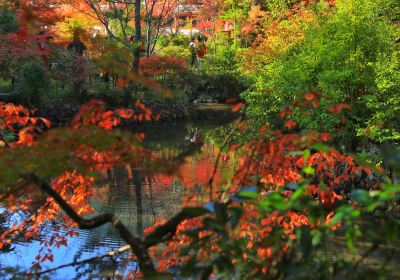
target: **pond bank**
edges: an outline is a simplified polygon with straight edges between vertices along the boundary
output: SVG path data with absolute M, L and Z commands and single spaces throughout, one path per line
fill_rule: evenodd
M 164 108 L 145 104 L 152 110 L 154 117 L 160 114 L 159 122 L 172 122 L 181 121 L 204 120 L 219 122 L 233 121 L 235 119 L 239 117 L 239 113 L 232 113 L 232 104 L 212 103 L 184 104 L 180 104 L 173 104 L 168 108 Z M 47 118 L 54 124 L 57 126 L 64 126 L 69 124 L 74 116 L 79 112 L 79 106 L 66 106 L 57 106 L 54 108 L 39 108 L 36 115 Z

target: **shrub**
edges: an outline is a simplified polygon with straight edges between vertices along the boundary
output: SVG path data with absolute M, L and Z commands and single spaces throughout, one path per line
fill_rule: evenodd
M 187 59 L 189 58 L 191 54 L 188 47 L 171 45 L 167 45 L 169 46 L 166 46 L 160 50 L 160 54 L 163 56 L 173 56 Z
M 24 102 L 24 103 L 32 105 L 37 105 L 39 98 L 41 94 L 48 86 L 46 71 L 42 65 L 34 61 L 30 62 L 27 62 L 23 64 L 19 72 L 17 79 L 17 92 Z

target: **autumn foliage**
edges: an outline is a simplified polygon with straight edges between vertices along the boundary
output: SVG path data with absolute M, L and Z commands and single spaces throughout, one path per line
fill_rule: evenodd
M 400 187 L 393 183 L 398 175 L 398 148 L 391 146 L 365 152 L 367 148 L 385 140 L 398 141 L 398 119 L 397 34 L 394 28 L 398 22 L 391 0 L 384 0 L 382 6 L 367 0 L 313 1 L 146 1 L 135 10 L 131 1 L 75 1 L 20 1 L 4 6 L 14 19 L 8 32 L 0 32 L 0 81 L 8 86 L 7 98 L 21 98 L 26 106 L 0 101 L 0 201 L 4 211 L 0 216 L 7 218 L 17 213 L 27 213 L 21 219 L 0 226 L 0 251 L 10 250 L 15 242 L 38 240 L 42 246 L 33 261 L 30 273 L 40 273 L 45 262 L 54 262 L 56 248 L 68 245 L 68 238 L 78 235 L 78 228 L 92 229 L 110 223 L 129 246 L 131 256 L 141 267 L 127 275 L 131 278 L 158 279 L 171 276 L 201 279 L 282 279 L 315 273 L 316 278 L 354 277 L 367 254 L 382 246 L 394 251 L 400 225 L 392 210 L 397 208 Z M 215 96 L 204 93 L 218 84 L 237 121 L 218 129 L 225 139 L 213 139 L 218 147 L 212 151 L 212 158 L 200 158 L 195 165 L 185 151 L 171 161 L 146 147 L 142 124 L 161 121 L 182 103 L 187 113 L 203 99 L 213 103 Z M 164 187 L 172 188 L 176 184 L 184 189 L 180 210 L 136 235 L 113 213 L 96 214 L 91 201 L 100 179 L 117 166 L 125 170 L 129 180 L 134 179 L 133 170 L 155 170 L 154 179 Z M 362 254 L 359 262 L 305 263 L 304 259 L 326 253 L 327 239 L 338 237 L 354 253 L 356 238 L 363 237 L 373 245 Z M 190 38 L 180 33 L 175 12 L 182 5 L 192 5 L 196 12 L 187 12 L 192 26 L 189 36 L 202 34 L 211 52 L 193 66 L 185 56 Z M 47 101 L 51 109 L 57 105 L 77 114 L 58 123 L 40 114 Z M 240 97 L 230 98 L 229 79 L 239 79 L 246 87 Z M 188 137 L 186 147 L 189 152 L 205 149 L 196 128 L 194 137 Z M 81 54 L 64 50 L 71 37 L 71 30 L 84 46 Z M 51 234 L 44 237 L 40 233 L 44 225 L 51 225 Z M 227 178 L 220 168 L 226 163 L 233 169 Z M 180 55 L 162 55 L 165 48 Z M 23 101 L 24 91 L 29 91 L 30 97 Z M 161 103 L 169 108 L 157 110 Z M 370 221 L 381 226 L 370 227 Z M 150 176 L 143 181 L 151 184 Z

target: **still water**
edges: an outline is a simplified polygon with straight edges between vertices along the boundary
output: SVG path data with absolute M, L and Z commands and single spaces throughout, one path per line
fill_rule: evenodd
M 182 201 L 188 194 L 207 182 L 212 173 L 218 152 L 218 148 L 211 135 L 229 122 L 226 116 L 220 116 L 215 119 L 198 121 L 153 124 L 141 128 L 146 134 L 145 146 L 155 152 L 160 157 L 177 163 L 176 168 L 171 174 L 165 175 L 149 168 L 138 169 L 123 167 L 116 168 L 106 171 L 104 179 L 98 180 L 94 196 L 91 203 L 96 210 L 96 214 L 105 213 L 114 213 L 127 225 L 131 231 L 140 234 L 156 221 L 170 217 L 180 210 Z M 115 230 L 108 224 L 94 230 L 78 230 L 79 236 L 68 238 L 68 247 L 53 248 L 54 259 L 53 263 L 44 262 L 42 271 L 75 261 L 79 261 L 101 255 L 126 245 Z M 105 258 L 84 264 L 66 267 L 44 275 L 39 279 L 121 279 L 130 272 L 137 269 L 135 261 L 123 262 L 119 261 L 125 254 L 113 259 Z M 19 244 L 14 244 L 10 252 L 0 252 L 0 279 L 7 279 L 13 278 L 18 279 L 24 278 L 22 272 L 28 271 L 41 246 L 38 240 L 28 242 L 21 240 Z M 233 167 L 225 165 L 219 168 L 219 173 L 228 178 L 233 171 Z M 53 223 L 44 225 L 41 231 L 41 236 L 49 236 L 52 232 Z

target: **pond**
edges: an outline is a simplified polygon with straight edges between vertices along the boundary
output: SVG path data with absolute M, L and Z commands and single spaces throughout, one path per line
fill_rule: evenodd
M 170 174 L 164 174 L 149 167 L 138 169 L 126 166 L 105 170 L 102 178 L 97 181 L 94 196 L 91 201 L 92 206 L 96 209 L 96 214 L 105 213 L 115 213 L 135 234 L 142 234 L 144 229 L 150 226 L 156 221 L 168 218 L 180 210 L 182 202 L 188 194 L 197 190 L 206 193 L 200 186 L 207 183 L 213 171 L 219 149 L 210 135 L 222 126 L 231 122 L 233 118 L 224 107 L 213 108 L 209 105 L 204 105 L 197 110 L 197 120 L 182 122 L 159 123 L 143 125 L 139 128 L 146 134 L 145 146 L 164 159 L 177 162 L 176 169 Z M 53 263 L 44 262 L 42 270 L 44 270 L 106 254 L 111 250 L 115 250 L 126 245 L 111 225 L 105 225 L 94 230 L 77 230 L 80 236 L 68 237 L 68 247 L 62 246 L 53 250 L 54 258 Z M 135 261 L 120 262 L 121 258 L 126 259 L 126 253 L 112 259 L 106 258 L 86 263 L 62 268 L 50 273 L 44 274 L 40 279 L 104 279 L 108 277 L 118 279 L 137 269 Z M 14 272 L 16 280 L 21 278 L 21 272 L 28 271 L 38 252 L 42 246 L 38 240 L 27 242 L 23 240 L 19 243 L 13 244 L 9 252 L 2 252 L 0 256 L 0 277 L 11 278 Z M 222 167 L 218 167 L 218 177 L 229 178 L 233 171 L 233 165 L 225 161 Z M 43 237 L 51 235 L 55 222 L 43 226 L 40 232 Z M 18 220 L 18 216 L 14 214 L 14 219 Z M 7 268 L 14 268 L 7 272 Z

